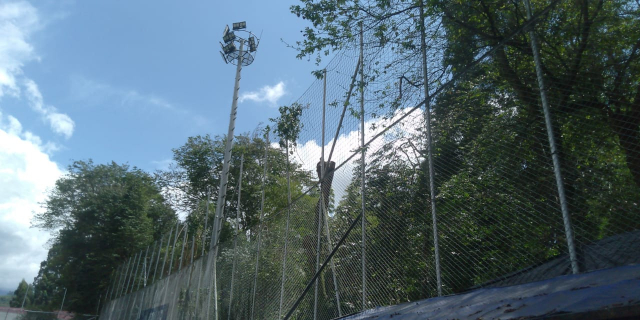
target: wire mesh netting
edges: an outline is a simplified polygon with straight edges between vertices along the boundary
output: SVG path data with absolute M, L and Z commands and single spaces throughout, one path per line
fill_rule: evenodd
M 640 24 L 638 4 L 631 1 L 578 1 L 535 1 L 531 19 L 527 17 L 526 1 L 443 2 L 428 14 L 423 29 L 416 9 L 405 3 L 412 15 L 397 15 L 383 31 L 376 20 L 363 23 L 362 45 L 357 35 L 332 58 L 315 82 L 292 104 L 302 109 L 298 135 L 278 146 L 262 137 L 252 138 L 269 151 L 262 157 L 242 159 L 268 171 L 231 178 L 217 256 L 209 249 L 210 229 L 179 224 L 171 233 L 122 264 L 114 273 L 101 316 L 106 319 L 278 319 L 288 317 L 300 319 L 330 319 L 375 307 L 463 292 L 481 287 L 505 286 L 640 262 L 640 77 Z M 422 29 L 426 35 L 424 45 L 418 45 Z M 239 156 L 230 165 L 240 167 Z M 360 29 L 354 22 L 353 33 Z

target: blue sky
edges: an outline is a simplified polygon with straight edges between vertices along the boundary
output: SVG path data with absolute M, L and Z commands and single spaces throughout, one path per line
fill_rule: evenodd
M 318 68 L 313 62 L 295 59 L 296 52 L 283 42 L 294 43 L 302 38 L 300 31 L 307 23 L 288 11 L 294 0 L 278 1 L 46 1 L 0 0 L 0 240 L 0 292 L 14 289 L 23 277 L 30 283 L 37 273 L 40 261 L 46 258 L 48 234 L 29 227 L 29 220 L 55 181 L 73 160 L 93 159 L 97 163 L 115 162 L 128 163 L 148 171 L 165 168 L 172 155 L 171 149 L 179 147 L 190 136 L 201 134 L 221 135 L 227 132 L 235 67 L 224 63 L 218 52 L 224 25 L 247 20 L 247 29 L 263 36 L 254 64 L 243 69 L 236 133 L 253 131 L 259 123 L 268 123 L 268 118 L 277 116 L 277 106 L 289 103 L 299 97 L 314 79 L 310 72 Z

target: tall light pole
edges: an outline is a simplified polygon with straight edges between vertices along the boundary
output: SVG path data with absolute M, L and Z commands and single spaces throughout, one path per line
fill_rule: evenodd
M 213 272 L 212 277 L 215 308 L 215 318 L 218 318 L 217 298 L 216 261 L 218 250 L 219 235 L 221 230 L 224 206 L 226 202 L 226 196 L 227 186 L 234 135 L 235 123 L 237 112 L 237 106 L 240 78 L 242 66 L 247 66 L 253 63 L 259 40 L 254 34 L 246 30 L 246 22 L 242 22 L 234 23 L 231 31 L 228 25 L 224 28 L 223 37 L 224 43 L 220 43 L 222 49 L 221 54 L 224 61 L 228 64 L 233 64 L 237 65 L 228 132 L 226 140 L 223 168 L 220 178 L 220 182 L 218 192 L 218 196 L 210 246 L 210 254 L 212 254 L 212 264 Z M 237 32 L 244 36 L 235 35 Z M 207 319 L 209 309 L 207 306 Z M 211 290 L 209 290 L 209 296 L 211 294 Z M 244 47 L 247 46 L 248 50 Z

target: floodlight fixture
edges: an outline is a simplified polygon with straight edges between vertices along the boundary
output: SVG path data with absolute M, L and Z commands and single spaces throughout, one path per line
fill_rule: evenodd
M 243 66 L 247 66 L 253 63 L 260 39 L 251 32 L 246 30 L 246 21 L 232 23 L 232 30 L 227 24 L 224 28 L 221 45 L 221 52 L 226 64 L 240 64 Z
M 236 50 L 235 44 L 233 42 L 227 43 L 229 44 L 224 45 L 221 43 L 220 43 L 222 50 L 226 56 L 227 55 L 235 52 Z
M 246 27 L 246 21 L 242 21 L 242 22 L 233 23 L 233 30 L 238 30 L 245 29 Z
M 250 36 L 248 40 L 249 50 L 251 52 L 255 52 L 257 48 L 256 47 L 255 37 L 254 36 Z
M 232 42 L 236 37 L 234 33 L 234 32 L 230 31 L 232 32 L 227 32 L 223 37 L 224 42 L 227 43 Z

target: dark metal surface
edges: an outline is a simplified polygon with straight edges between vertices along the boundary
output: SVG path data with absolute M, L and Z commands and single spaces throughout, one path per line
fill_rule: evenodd
M 480 289 L 464 294 L 435 298 L 398 305 L 372 309 L 359 314 L 348 316 L 340 319 L 501 319 L 556 318 L 560 319 L 587 318 L 611 319 L 640 317 L 640 265 L 632 265 L 591 272 L 583 274 L 562 276 L 547 280 L 520 285 L 498 288 Z

